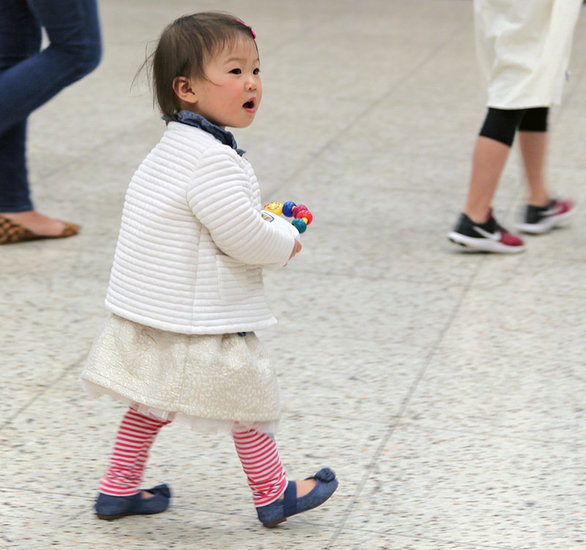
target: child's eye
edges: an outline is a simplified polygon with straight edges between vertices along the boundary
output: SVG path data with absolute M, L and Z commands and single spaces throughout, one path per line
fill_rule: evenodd
M 235 68 L 229 71 L 232 74 L 241 74 L 241 72 L 242 72 L 240 68 Z
M 253 74 L 256 75 L 260 74 L 260 70 L 261 69 L 257 68 L 255 70 L 254 68 Z

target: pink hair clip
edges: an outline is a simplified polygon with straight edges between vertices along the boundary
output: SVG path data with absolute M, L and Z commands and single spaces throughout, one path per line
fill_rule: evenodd
M 256 33 L 254 31 L 251 27 L 241 20 L 237 18 L 235 18 L 236 21 L 240 23 L 248 29 L 251 33 L 254 39 L 258 38 L 257 37 Z

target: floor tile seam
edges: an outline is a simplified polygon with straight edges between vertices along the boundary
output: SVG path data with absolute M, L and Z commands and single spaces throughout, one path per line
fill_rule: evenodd
M 494 292 L 495 288 L 479 282 L 472 290 L 476 293 L 475 298 L 482 300 L 486 303 L 495 298 Z M 537 300 L 544 295 L 544 288 L 535 288 L 533 291 L 526 288 L 523 288 L 523 299 L 534 312 L 536 312 L 537 306 L 537 302 L 529 303 L 529 299 L 533 299 Z M 550 291 L 548 290 L 547 295 L 551 297 L 562 298 L 566 298 L 570 297 L 575 299 L 583 295 L 584 293 L 577 293 L 570 289 L 568 291 L 556 290 Z M 458 283 L 446 283 L 443 287 L 454 286 L 458 287 Z M 524 327 L 523 330 L 527 332 L 531 333 L 531 328 Z M 576 305 L 576 311 L 580 308 Z M 577 304 L 580 300 L 576 300 Z M 541 266 L 535 266 L 538 268 Z
M 42 304 L 42 310 L 39 306 L 40 302 L 35 303 L 33 308 L 26 309 L 34 309 L 35 313 L 40 311 L 43 313 L 62 313 L 70 314 L 74 312 L 79 312 L 79 299 L 88 297 L 88 288 L 80 288 L 73 292 L 65 286 L 62 290 L 57 290 L 52 293 L 43 287 L 42 292 L 50 302 L 52 296 L 63 300 L 63 293 L 70 293 L 66 296 L 72 300 L 69 304 L 63 304 L 59 305 L 54 303 Z M 104 307 L 99 304 L 94 307 L 92 302 L 88 304 L 87 311 L 93 311 L 92 315 L 102 312 Z M 87 281 L 89 288 L 93 290 L 91 275 L 89 273 Z M 103 287 L 102 295 L 106 295 L 107 285 L 107 280 Z M 18 295 L 14 299 L 18 305 L 23 305 Z M 6 305 L 13 301 L 3 299 L 0 303 Z M 94 275 L 93 282 L 97 279 Z M 25 291 L 29 295 L 33 294 L 26 291 Z
M 54 387 L 67 377 L 70 372 L 78 368 L 82 361 L 87 355 L 86 351 L 82 356 L 80 356 L 79 360 L 75 361 L 61 371 L 54 381 L 43 387 L 39 392 L 34 395 L 24 404 L 14 412 L 7 417 L 0 425 L 0 433 L 6 428 L 10 426 L 19 416 L 27 410 Z
M 522 550 L 518 547 L 500 546 L 481 544 L 474 542 L 466 542 L 452 538 L 446 539 L 435 537 L 428 537 L 416 535 L 399 531 L 395 531 L 391 528 L 386 530 L 371 529 L 361 526 L 357 527 L 350 527 L 346 530 L 351 533 L 365 533 L 377 535 L 386 535 L 414 541 L 422 541 L 447 545 L 438 548 L 449 548 L 454 545 L 457 549 L 468 548 L 471 550 L 481 549 L 494 550 Z M 392 521 L 392 510 L 389 514 L 389 520 Z
M 354 271 L 328 271 L 326 266 L 323 270 L 318 267 L 304 267 L 303 274 L 305 278 L 309 274 L 342 279 L 356 279 L 373 282 L 382 281 L 408 283 L 415 285 L 427 284 L 431 287 L 438 286 L 442 289 L 451 288 L 457 289 L 461 288 L 462 282 L 440 281 L 436 283 L 432 280 L 428 281 L 423 281 L 420 279 L 393 274 L 387 276 L 383 273 L 375 275 L 370 275 Z M 560 289 L 552 289 L 547 293 L 553 296 L 566 297 L 570 296 L 576 298 L 576 292 L 572 290 L 565 291 Z M 474 286 L 474 290 L 487 293 L 494 293 L 494 287 L 481 283 Z M 569 258 L 563 260 L 564 264 L 578 265 L 582 265 L 584 261 Z M 470 258 L 488 258 L 483 255 L 470 254 Z M 537 289 L 534 292 L 540 296 L 543 296 L 543 290 Z M 560 265 L 560 261 L 551 261 L 552 264 Z M 541 264 L 534 267 L 541 269 Z M 499 259 L 492 257 L 495 262 Z M 442 257 L 444 253 L 437 255 Z M 414 264 L 418 259 L 414 258 Z
M 79 511 L 67 516 L 59 521 L 56 521 L 51 524 L 53 528 L 61 528 L 66 526 L 77 519 L 88 514 L 93 516 L 92 507 L 95 497 L 83 497 L 78 494 L 69 492 L 45 491 L 36 489 L 20 488 L 17 489 L 9 487 L 4 487 L 0 486 L 0 490 L 4 491 L 9 490 L 20 493 L 29 493 L 33 495 L 40 495 L 63 497 L 71 498 L 70 497 L 79 498 L 83 500 L 88 500 L 88 507 L 80 509 Z M 20 516 L 17 518 L 26 521 L 30 518 Z
M 559 266 L 562 261 L 563 263 L 562 268 L 566 264 L 573 266 L 584 265 L 584 259 L 574 254 L 572 256 L 568 256 L 561 259 L 556 257 L 551 259 L 551 261 L 545 263 L 545 268 Z M 544 269 L 544 262 L 540 259 L 543 257 L 536 254 L 532 255 L 530 250 L 524 257 L 528 259 L 524 263 L 530 267 L 532 266 L 538 269 Z M 539 236 L 527 234 L 523 235 L 529 244 L 537 243 L 539 240 L 546 239 L 554 234 L 561 229 L 556 227 L 551 233 Z M 564 230 L 565 231 L 572 232 L 572 227 Z M 553 246 L 554 244 L 553 240 L 550 244 Z M 556 292 L 555 288 L 552 292 Z
M 81 496 L 76 493 L 32 489 L 0 486 L 0 490 L 5 491 L 13 491 L 19 493 L 28 493 L 34 495 L 42 494 L 47 496 L 70 497 L 74 497 L 87 502 L 88 506 L 83 508 L 54 524 L 54 527 L 63 528 L 85 516 L 91 517 L 92 521 L 94 518 L 93 505 L 95 498 L 94 496 L 88 497 Z M 173 499 L 171 506 L 170 511 L 176 510 L 181 512 L 200 513 L 208 514 L 212 516 L 225 517 L 227 512 L 218 505 L 218 509 L 212 509 L 198 506 L 191 503 L 179 504 Z M 229 516 L 233 517 L 250 518 L 253 513 L 253 507 L 251 502 L 250 511 L 236 511 L 228 512 Z M 307 525 L 312 525 L 316 528 L 320 528 L 318 523 L 302 518 Z M 251 525 L 258 525 L 250 521 Z M 28 518 L 22 518 L 24 522 Z M 262 529 L 259 523 L 258 528 Z
M 409 277 L 406 275 L 387 274 L 382 273 L 376 276 L 357 272 L 351 272 L 339 273 L 328 271 L 326 267 L 322 270 L 318 267 L 304 270 L 304 278 L 311 274 L 325 276 L 331 276 L 337 278 L 345 278 L 354 280 L 358 279 L 367 282 L 398 282 L 421 286 L 422 284 L 429 285 L 431 291 L 435 285 L 440 290 L 448 290 L 460 288 L 462 283 L 458 281 L 440 281 L 436 283 L 419 278 Z M 571 289 L 565 290 L 559 288 L 554 289 L 548 289 L 548 295 L 561 298 L 577 298 L 576 291 Z M 479 283 L 475 285 L 474 290 L 480 293 L 494 294 L 495 287 L 484 283 Z M 543 289 L 536 288 L 534 291 L 526 291 L 528 296 L 534 295 L 538 297 L 543 296 Z M 581 265 L 584 263 L 569 259 L 563 263 Z M 541 268 L 541 266 L 536 266 L 536 268 Z
M 353 426 L 358 427 L 361 425 L 374 426 L 382 428 L 389 427 L 389 424 L 394 424 L 397 420 L 397 413 L 389 414 L 389 417 L 385 419 L 374 419 L 363 417 L 359 419 L 352 416 L 347 416 L 321 413 L 312 411 L 311 416 L 313 418 L 317 418 L 339 422 L 343 422 Z M 282 411 L 284 417 L 289 416 L 293 418 L 301 415 L 292 410 L 290 411 L 286 409 Z
M 383 336 L 374 339 L 370 336 L 361 337 L 353 335 L 352 337 L 344 337 L 344 340 L 361 344 L 363 343 L 371 345 L 374 343 L 378 346 L 383 344 L 382 340 Z M 424 351 L 428 349 L 429 345 L 424 344 L 402 343 L 401 342 L 397 343 L 391 341 L 388 345 L 392 347 L 399 345 L 408 345 L 412 351 L 423 352 L 419 360 L 424 361 L 428 353 Z M 331 329 L 326 329 L 321 333 L 314 330 L 311 334 L 320 338 L 328 338 L 331 333 Z M 301 339 L 306 336 L 304 331 L 294 330 L 296 331 L 287 331 L 287 335 Z M 278 357 L 275 356 L 276 363 L 278 364 Z
M 6 486 L 0 485 L 0 490 L 5 491 L 12 491 L 18 493 L 27 493 L 33 495 L 40 495 L 77 498 L 81 502 L 87 501 L 91 506 L 95 499 L 95 495 L 89 496 L 85 496 L 79 493 L 68 491 L 49 490 L 45 489 L 22 487 Z M 174 499 L 172 502 L 172 508 L 180 510 L 190 510 L 218 515 L 225 515 L 226 510 L 221 508 L 221 504 L 218 504 L 218 509 L 214 509 L 206 508 L 196 505 L 192 502 L 178 503 Z M 68 521 L 86 513 L 86 509 L 85 507 L 68 518 Z M 235 516 L 248 516 L 248 511 L 234 511 L 229 514 Z M 253 505 L 251 501 L 251 510 L 253 510 Z M 99 494 L 96 489 L 95 494 Z
M 443 344 L 438 354 L 440 357 L 449 354 L 457 354 L 462 356 L 462 351 L 453 344 Z M 569 358 L 571 359 L 563 358 L 564 365 L 582 368 L 584 367 L 584 362 L 576 358 Z M 512 359 L 519 360 L 519 353 L 503 351 L 499 351 L 499 357 L 503 357 L 507 359 Z M 543 353 L 536 353 L 534 357 L 530 356 L 524 356 L 523 359 L 529 360 L 543 360 Z M 572 376 L 581 382 L 586 383 L 586 376 L 576 375 Z M 490 361 L 489 357 L 486 361 Z
M 86 162 L 88 158 L 95 160 L 99 153 L 115 142 L 122 142 L 125 136 L 135 136 L 138 128 L 150 120 L 150 116 L 145 115 L 133 125 L 130 130 L 126 125 L 123 130 L 115 133 L 89 149 L 82 151 L 73 156 L 71 159 L 48 171 L 39 171 L 36 177 L 37 180 L 53 178 L 62 172 L 69 170 L 79 164 Z M 145 146 L 146 150 L 149 148 Z
M 377 345 L 382 344 L 390 342 L 389 341 L 388 337 L 384 335 L 369 335 L 362 337 L 353 337 L 357 342 L 364 343 L 369 343 L 372 345 Z M 409 344 L 409 336 L 404 336 L 401 341 L 397 342 L 392 342 L 391 340 L 391 345 L 405 345 Z M 412 345 L 418 349 L 430 347 L 428 346 L 415 343 Z M 327 333 L 323 336 L 327 338 Z
M 449 286 L 459 290 L 462 286 L 462 282 L 447 283 L 443 281 L 438 283 L 430 282 L 424 282 L 419 279 L 408 278 L 400 279 L 395 276 L 391 276 L 379 275 L 373 276 L 362 273 L 334 271 L 322 271 L 307 265 L 303 269 L 303 276 L 306 278 L 308 274 L 312 274 L 330 278 L 359 280 L 375 282 L 380 281 L 387 281 L 391 282 L 398 281 L 402 283 L 410 283 L 419 287 L 423 284 L 427 284 L 431 287 L 440 286 L 442 290 Z M 485 259 L 487 257 L 480 255 L 471 255 L 471 258 Z
M 33 495 L 39 494 L 51 496 L 72 497 L 77 498 L 81 501 L 86 501 L 90 503 L 93 503 L 95 499 L 95 495 L 88 496 L 75 492 L 44 489 L 37 487 L 32 488 L 6 485 L 0 485 L 0 490 L 5 491 L 12 491 L 20 493 L 29 493 Z M 203 512 L 221 515 L 225 513 L 225 509 L 221 509 L 221 504 L 218 505 L 218 510 L 200 507 L 192 502 L 185 502 L 185 504 L 177 504 L 174 499 L 172 503 L 173 508 L 182 509 L 191 509 Z M 244 511 L 241 512 L 235 511 L 230 515 L 243 515 L 248 513 Z M 78 515 L 85 512 L 83 510 L 75 515 Z M 253 509 L 253 505 L 251 500 L 251 509 Z M 94 495 L 98 494 L 97 488 Z
M 415 394 L 417 388 L 424 376 L 431 363 L 436 351 L 439 347 L 444 337 L 455 318 L 471 282 L 471 279 L 462 292 L 457 303 L 453 308 L 444 325 L 440 333 L 431 347 L 424 361 L 424 363 L 417 373 L 407 392 L 405 397 L 401 402 L 395 421 L 389 427 L 376 448 L 370 461 L 364 469 L 364 473 L 358 485 L 356 490 L 352 496 L 341 521 L 340 525 L 328 543 L 325 549 L 334 548 L 332 546 L 342 533 L 360 495 L 363 491 L 368 480 L 374 471 L 379 459 L 382 454 L 384 449 L 403 420 L 412 398 Z
M 42 495 L 61 496 L 64 497 L 77 497 L 84 500 L 93 500 L 93 498 L 81 496 L 77 493 L 73 493 L 69 491 L 64 491 L 45 489 L 41 486 L 27 487 L 29 486 L 16 486 L 6 485 L 0 484 L 0 490 L 5 491 L 11 491 L 23 493 L 29 493 L 35 495 L 37 494 Z
M 83 508 L 73 514 L 62 521 L 59 525 L 64 525 L 81 516 L 88 514 L 88 509 L 91 510 L 91 505 L 95 502 L 95 497 L 98 493 L 96 488 L 95 495 L 88 496 L 76 492 L 45 489 L 35 487 L 35 488 L 0 485 L 0 491 L 11 491 L 17 493 L 26 493 L 32 495 L 40 495 L 73 498 L 79 499 L 79 503 L 88 502 L 88 508 Z M 226 510 L 219 503 L 217 509 L 204 508 L 186 500 L 184 504 L 178 503 L 174 498 L 171 505 L 173 509 L 188 511 L 200 512 L 222 516 L 226 514 Z M 235 516 L 249 517 L 248 511 L 235 511 L 229 512 L 229 515 Z M 250 511 L 253 511 L 253 505 L 251 501 Z M 92 517 L 94 512 L 89 512 Z
M 527 442 L 542 445 L 557 447 L 574 447 L 581 444 L 586 448 L 581 437 L 574 439 L 546 439 L 534 437 L 524 437 L 519 435 L 499 433 L 492 431 L 488 432 L 483 430 L 479 431 L 472 429 L 460 429 L 444 427 L 440 425 L 434 425 L 426 421 L 408 420 L 402 420 L 398 427 L 403 428 L 412 428 L 421 432 L 433 432 L 438 433 L 442 432 L 446 433 L 461 434 L 486 439 L 491 439 L 509 441 Z M 552 429 L 548 428 L 547 430 L 542 430 L 551 433 Z M 499 429 L 503 431 L 503 427 L 499 428 L 495 426 L 495 430 Z
M 430 281 L 423 281 L 417 278 L 403 276 L 387 275 L 382 274 L 374 276 L 353 272 L 344 272 L 322 271 L 317 268 L 305 268 L 303 272 L 305 278 L 309 275 L 316 275 L 329 278 L 342 280 L 360 280 L 373 283 L 380 282 L 386 282 L 390 283 L 397 282 L 407 286 L 413 286 L 419 288 L 426 284 L 426 289 L 432 291 L 436 289 L 443 292 L 447 289 L 457 291 L 462 288 L 462 281 L 447 282 L 443 281 L 436 282 Z M 479 293 L 494 294 L 494 289 L 488 286 L 480 284 L 469 288 L 470 291 L 478 291 Z M 570 291 L 566 292 L 556 291 L 549 294 L 562 297 L 570 296 L 575 297 L 575 292 Z M 478 276 L 478 264 L 473 271 L 474 278 Z M 539 296 L 544 293 L 538 289 L 534 293 Z M 479 260 L 488 259 L 484 256 L 476 256 Z
M 432 207 L 438 204 L 438 199 L 446 199 L 446 206 L 452 206 L 446 197 L 461 197 L 464 187 L 456 189 L 448 188 L 442 190 L 435 188 L 431 188 L 431 184 L 438 181 L 439 178 L 431 177 L 424 179 L 417 179 L 415 183 L 422 184 L 421 187 L 414 186 L 413 182 L 406 179 L 404 174 L 397 174 L 402 178 L 396 186 L 391 179 L 393 175 L 392 170 L 385 169 L 385 175 L 389 178 L 387 187 L 376 184 L 367 183 L 364 187 L 372 193 L 385 191 L 389 196 L 384 198 L 409 200 L 408 199 L 413 198 Z M 346 185 L 345 189 L 351 190 L 357 189 L 350 185 Z M 454 206 L 453 215 L 459 213 L 458 209 Z M 360 209 L 368 212 L 369 208 L 360 206 Z M 422 201 L 422 192 L 425 192 L 425 202 Z M 351 221 L 354 225 L 354 219 L 360 219 L 358 216 Z M 312 196 L 317 196 L 317 192 Z
M 307 42 L 306 37 L 313 28 L 322 28 L 324 25 L 324 21 L 329 22 L 332 20 L 336 13 L 331 13 L 326 15 L 325 15 L 320 19 L 315 19 L 311 17 L 304 18 L 303 33 L 301 34 L 296 34 L 287 41 L 281 43 L 279 46 L 270 48 L 268 52 L 262 52 L 262 59 L 280 58 L 280 54 L 282 50 L 296 44 L 301 44 L 305 45 Z
M 500 220 L 504 219 L 508 220 L 506 229 L 508 229 L 510 221 L 516 218 L 518 214 L 517 210 L 520 204 L 524 204 L 524 196 L 526 184 L 524 182 L 524 177 L 522 176 L 509 186 L 509 193 L 505 200 L 502 200 L 499 204 L 499 211 L 494 215 Z
M 342 135 L 346 134 L 357 124 L 374 108 L 398 92 L 403 86 L 414 78 L 418 71 L 431 62 L 449 43 L 466 30 L 457 25 L 453 33 L 429 54 L 422 59 L 419 63 L 405 72 L 404 76 L 400 78 L 381 94 L 374 99 L 343 127 L 330 137 L 312 153 L 308 160 L 304 161 L 301 166 L 293 170 L 289 176 L 285 176 L 281 183 L 271 188 L 271 193 L 276 193 L 284 189 L 301 174 L 314 164 L 327 150 L 339 140 Z
M 552 177 L 554 172 L 558 170 L 563 171 L 573 171 L 582 176 L 583 172 L 583 167 L 576 165 L 575 161 L 570 159 L 560 158 L 555 159 L 555 163 L 552 163 L 551 156 L 548 159 L 549 165 L 546 170 L 546 176 L 550 181 L 555 178 Z M 554 134 L 553 140 L 560 141 Z M 562 123 L 559 123 L 561 127 Z

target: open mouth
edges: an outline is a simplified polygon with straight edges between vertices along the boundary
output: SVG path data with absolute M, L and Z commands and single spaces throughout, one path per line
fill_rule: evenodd
M 243 107 L 246 109 L 254 109 L 255 105 L 255 99 L 251 99 L 243 104 Z

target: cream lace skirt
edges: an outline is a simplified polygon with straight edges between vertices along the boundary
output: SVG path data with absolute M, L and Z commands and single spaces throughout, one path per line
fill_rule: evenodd
M 106 322 L 103 330 L 93 345 L 81 376 L 82 383 L 88 392 L 95 397 L 105 394 L 132 405 L 141 412 L 163 420 L 175 418 L 188 423 L 194 428 L 206 431 L 231 430 L 236 423 L 270 434 L 275 433 L 280 412 L 277 378 L 264 348 L 254 333 L 216 335 L 188 335 L 163 331 L 138 324 L 112 314 Z

